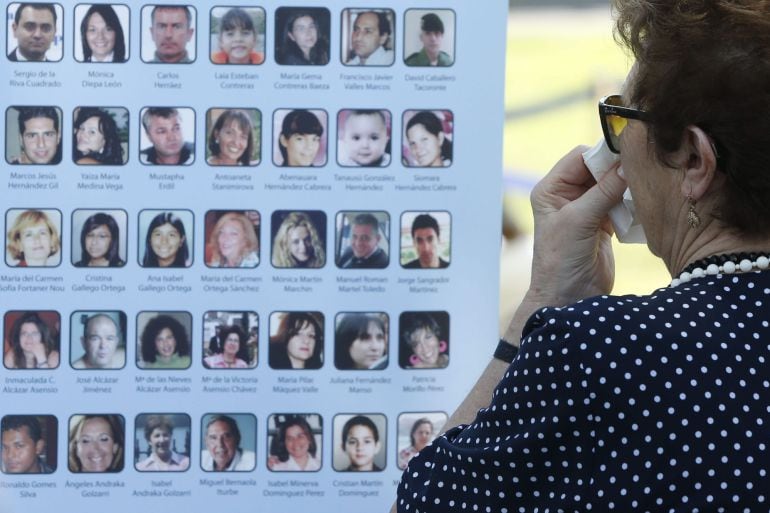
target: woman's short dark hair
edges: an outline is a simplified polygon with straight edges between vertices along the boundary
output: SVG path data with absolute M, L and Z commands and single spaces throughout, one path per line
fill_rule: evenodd
M 409 358 L 413 353 L 415 344 L 412 341 L 412 337 L 418 330 L 423 329 L 431 332 L 438 340 L 442 339 L 443 333 L 440 325 L 431 313 L 415 312 L 406 312 L 401 315 L 400 321 L 401 343 L 401 348 L 399 354 L 399 362 L 402 368 L 406 368 L 410 365 Z
M 289 15 L 282 29 L 281 46 L 279 54 L 281 63 L 300 61 L 307 64 L 316 65 L 324 65 L 329 62 L 328 51 L 328 43 L 324 34 L 316 12 L 310 10 L 298 9 Z M 317 39 L 316 43 L 310 51 L 309 60 L 305 58 L 302 51 L 296 43 L 288 36 L 293 30 L 295 21 L 303 17 L 310 17 L 316 25 L 317 31 Z
M 442 123 L 436 114 L 430 111 L 420 111 L 411 117 L 406 126 L 405 132 L 407 132 L 416 125 L 420 125 L 428 132 L 437 137 L 440 133 L 444 133 L 444 128 Z M 453 150 L 451 141 L 445 135 L 441 147 L 441 156 L 442 160 L 451 160 L 453 156 Z
M 274 369 L 292 369 L 288 354 L 288 341 L 307 326 L 312 326 L 315 331 L 315 341 L 313 353 L 305 363 L 305 369 L 320 369 L 323 364 L 323 351 L 324 339 L 323 320 L 318 318 L 318 314 L 311 312 L 286 312 L 282 316 L 275 334 L 270 337 L 270 345 L 268 359 L 270 367 Z
M 324 127 L 316 115 L 308 110 L 303 109 L 291 110 L 284 118 L 280 135 L 287 139 L 296 134 L 309 134 L 322 136 L 324 132 Z M 288 153 L 286 147 L 279 142 L 279 149 L 283 158 L 283 166 L 288 166 Z
M 379 432 L 374 422 L 368 417 L 361 415 L 356 415 L 348 420 L 344 425 L 342 431 L 342 447 L 344 448 L 350 431 L 354 426 L 361 425 L 370 429 L 376 442 L 379 442 Z
M 79 159 L 87 157 L 95 159 L 101 164 L 120 165 L 124 163 L 123 158 L 123 149 L 121 145 L 116 122 L 110 114 L 101 108 L 91 107 L 81 107 L 77 109 L 77 114 L 74 123 L 74 131 L 76 132 L 87 119 L 95 116 L 98 120 L 98 127 L 104 138 L 104 147 L 102 152 L 93 152 L 83 153 L 77 149 L 77 136 L 73 137 L 73 161 L 77 162 Z
M 106 25 L 115 32 L 115 42 L 113 52 L 113 62 L 126 62 L 126 53 L 124 33 L 118 17 L 111 5 L 107 4 L 93 4 L 87 11 L 81 23 L 80 28 L 84 60 L 86 62 L 90 62 L 92 57 L 92 52 L 88 44 L 86 36 L 88 27 L 89 20 L 92 14 L 97 13 L 104 19 Z
M 727 225 L 748 236 L 767 236 L 770 232 L 770 225 L 762 221 L 770 212 L 770 180 L 768 150 L 770 143 L 770 4 L 763 2 L 716 0 L 708 2 L 671 2 L 647 0 L 613 0 L 616 17 L 616 38 L 633 52 L 638 65 L 628 87 L 626 103 L 641 108 L 649 114 L 650 149 L 660 162 L 672 167 L 669 156 L 680 147 L 686 126 L 696 125 L 711 136 L 718 154 L 717 167 L 726 174 L 715 215 Z
M 317 451 L 317 445 L 310 426 L 306 419 L 302 416 L 296 415 L 289 415 L 283 422 L 278 425 L 278 433 L 272 438 L 270 446 L 270 454 L 276 456 L 282 462 L 287 462 L 290 456 L 287 449 L 285 441 L 286 437 L 286 433 L 289 427 L 296 426 L 300 427 L 303 431 L 309 442 L 308 452 L 315 459 Z
M 144 430 L 144 434 L 145 440 L 149 441 L 153 431 L 156 429 L 161 429 L 173 434 L 174 424 L 170 417 L 166 415 L 149 415 L 145 421 Z
M 247 135 L 247 146 L 241 156 L 239 157 L 238 162 L 243 165 L 250 165 L 252 154 L 254 150 L 254 144 L 253 125 L 251 120 L 247 114 L 243 110 L 229 109 L 220 114 L 211 130 L 208 140 L 208 148 L 212 156 L 219 156 L 221 153 L 221 148 L 218 141 L 218 132 L 227 124 L 234 121 L 242 132 Z
M 188 356 L 190 352 L 189 338 L 186 330 L 182 324 L 172 316 L 162 314 L 150 319 L 144 328 L 141 335 L 141 348 L 142 360 L 145 362 L 155 362 L 157 357 L 157 349 L 155 345 L 155 340 L 162 330 L 166 328 L 170 329 L 174 337 L 176 343 L 175 352 L 180 356 Z
M 181 246 L 177 252 L 174 260 L 169 267 L 186 267 L 189 256 L 188 243 L 183 222 L 179 216 L 172 212 L 162 212 L 153 218 L 147 230 L 145 241 L 145 253 L 142 264 L 143 267 L 160 267 L 157 256 L 152 249 L 151 244 L 152 233 L 157 228 L 165 224 L 169 224 L 173 226 L 184 240 Z
M 377 315 L 362 313 L 347 313 L 342 315 L 342 318 L 336 329 L 335 344 L 335 368 L 347 370 L 355 368 L 355 363 L 352 359 L 350 353 L 350 347 L 356 339 L 364 337 L 368 332 L 370 323 L 373 323 L 383 331 L 383 333 L 387 333 L 386 327 L 382 318 Z
M 224 345 L 225 341 L 230 334 L 235 334 L 238 338 L 239 347 L 237 352 L 236 357 L 248 363 L 250 359 L 246 342 L 246 337 L 243 330 L 238 325 L 222 326 L 219 336 L 221 343 L 218 348 L 220 353 L 224 350 Z
M 119 228 L 114 218 L 106 213 L 99 212 L 88 217 L 83 224 L 80 235 L 81 259 L 74 265 L 77 267 L 87 267 L 91 259 L 89 254 L 86 249 L 86 238 L 88 233 L 101 226 L 106 226 L 110 233 L 111 239 L 109 247 L 106 256 L 109 267 L 120 267 L 125 264 L 119 255 Z
M 32 323 L 36 326 L 41 335 L 41 341 L 45 348 L 46 357 L 53 351 L 58 349 L 58 340 L 55 340 L 54 335 L 48 325 L 43 320 L 37 312 L 31 311 L 22 314 L 15 320 L 11 328 L 11 344 L 13 352 L 14 362 L 15 368 L 20 369 L 26 368 L 26 362 L 20 340 L 22 324 Z

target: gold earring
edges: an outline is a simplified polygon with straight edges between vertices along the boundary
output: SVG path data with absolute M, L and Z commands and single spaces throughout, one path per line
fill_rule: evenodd
M 690 194 L 687 198 L 689 204 L 687 218 L 687 222 L 691 229 L 695 229 L 699 227 L 701 220 L 695 208 L 696 202 Z

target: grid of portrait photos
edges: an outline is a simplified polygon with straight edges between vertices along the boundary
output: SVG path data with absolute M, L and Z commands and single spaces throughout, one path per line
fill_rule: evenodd
M 441 433 L 448 416 L 442 412 L 404 412 L 391 420 L 397 433 L 396 447 L 387 448 L 389 418 L 380 413 L 341 413 L 326 421 L 320 414 L 309 412 L 273 413 L 261 423 L 252 413 L 214 412 L 204 414 L 199 421 L 200 440 L 193 440 L 193 419 L 187 413 L 173 412 L 140 413 L 130 420 L 120 413 L 76 413 L 60 419 L 53 415 L 6 414 L 0 421 L 3 443 L 1 472 L 6 475 L 49 474 L 67 471 L 72 474 L 138 472 L 185 472 L 194 467 L 206 472 L 253 472 L 259 467 L 274 473 L 291 472 L 317 472 L 327 465 L 337 472 L 380 472 L 390 464 L 404 470 L 411 458 Z M 324 461 L 324 444 L 331 444 L 331 461 Z M 59 422 L 66 429 L 67 439 L 59 440 Z
M 451 313 L 432 304 L 391 309 L 361 303 L 330 307 L 319 294 L 309 305 L 215 301 L 205 309 L 161 297 L 161 293 L 191 294 L 190 279 L 205 272 L 208 278 L 195 289 L 218 299 L 241 291 L 233 277 L 315 277 L 320 269 L 332 269 L 345 280 L 338 290 L 359 294 L 363 270 L 374 288 L 393 272 L 411 279 L 440 279 L 453 262 L 453 215 L 437 201 L 392 208 L 386 201 L 324 209 L 299 201 L 268 209 L 258 201 L 214 201 L 202 209 L 188 197 L 171 203 L 124 203 L 107 194 L 104 202 L 66 209 L 49 199 L 33 205 L 10 197 L 1 213 L 6 254 L 0 268 L 26 274 L 59 270 L 97 273 L 104 279 L 72 283 L 71 292 L 99 297 L 116 291 L 112 278 L 134 271 L 143 273 L 135 288 L 148 299 L 141 307 L 75 303 L 70 308 L 7 306 L 0 313 L 3 330 L 3 373 L 12 377 L 73 375 L 87 392 L 99 392 L 98 379 L 115 377 L 145 383 L 154 376 L 202 377 L 208 392 L 227 394 L 224 379 L 281 377 L 287 380 L 318 376 L 324 369 L 343 379 L 450 375 Z M 450 176 L 459 171 L 454 152 L 457 131 L 455 111 L 439 96 L 396 110 L 374 92 L 367 99 L 329 108 L 328 102 L 294 102 L 273 106 L 212 95 L 203 108 L 181 94 L 163 98 L 143 94 L 141 105 L 130 105 L 118 94 L 81 95 L 74 103 L 49 94 L 33 104 L 11 101 L 5 110 L 5 162 L 13 173 L 133 173 L 218 173 L 254 177 L 286 172 L 298 176 L 326 173 Z M 128 63 L 163 74 L 188 69 L 251 76 L 271 65 L 289 74 L 338 67 L 345 73 L 442 72 L 456 63 L 457 16 L 452 8 L 345 7 L 305 6 L 85 3 L 74 5 L 10 2 L 6 8 L 6 63 L 26 73 L 43 63 L 60 63 L 104 76 Z M 2 474 L 124 474 L 196 471 L 250 473 L 376 472 L 406 468 L 410 459 L 443 432 L 449 416 L 426 405 L 421 411 L 385 412 L 376 402 L 368 409 L 341 407 L 330 413 L 292 406 L 288 400 L 284 409 L 256 415 L 249 406 L 194 414 L 185 405 L 161 410 L 150 403 L 131 416 L 117 406 L 73 409 L 65 414 L 0 411 Z M 181 272 L 188 284 L 173 282 Z

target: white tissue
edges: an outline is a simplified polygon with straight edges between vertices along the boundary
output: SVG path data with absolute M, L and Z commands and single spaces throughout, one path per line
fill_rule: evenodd
M 646 243 L 646 238 L 642 226 L 635 217 L 634 203 L 630 191 L 626 188 L 622 201 L 610 210 L 609 216 L 618 240 L 623 243 Z M 611 152 L 603 139 L 593 147 L 582 154 L 585 165 L 597 181 L 619 160 L 619 156 Z

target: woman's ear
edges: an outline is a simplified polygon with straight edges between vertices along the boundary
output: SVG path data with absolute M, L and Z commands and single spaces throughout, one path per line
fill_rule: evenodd
M 681 191 L 683 195 L 698 201 L 708 190 L 716 176 L 717 167 L 716 158 L 717 160 L 716 150 L 712 138 L 700 128 L 693 124 L 685 128 L 682 144 L 680 148 L 680 168 L 683 169 L 684 174 L 681 186 Z

